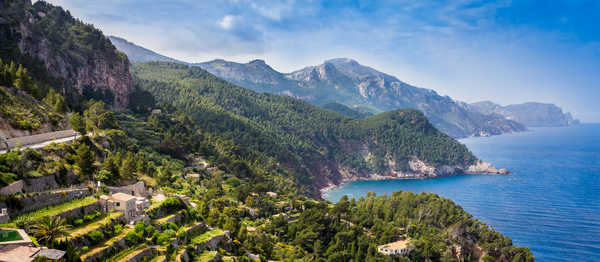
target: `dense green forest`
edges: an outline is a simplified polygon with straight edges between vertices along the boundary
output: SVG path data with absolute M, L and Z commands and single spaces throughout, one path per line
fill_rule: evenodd
M 355 119 L 359 119 L 368 117 L 373 115 L 373 113 L 359 111 L 358 109 L 354 109 L 342 104 L 334 102 L 330 103 L 327 103 L 319 107 L 336 112 L 348 117 Z
M 245 160 L 265 164 L 267 159 L 274 160 L 291 169 L 293 178 L 300 185 L 315 185 L 316 181 L 339 181 L 339 167 L 345 167 L 355 174 L 370 172 L 384 172 L 388 169 L 403 170 L 408 169 L 408 162 L 413 156 L 432 165 L 468 165 L 473 163 L 476 159 L 465 146 L 436 130 L 419 111 L 407 109 L 394 111 L 361 120 L 354 120 L 331 111 L 318 108 L 300 100 L 288 97 L 259 93 L 230 84 L 197 67 L 190 67 L 174 63 L 152 62 L 134 64 L 132 68 L 135 83 L 140 88 L 153 94 L 159 104 L 173 106 L 173 110 L 179 110 L 187 114 L 206 132 L 230 141 L 247 149 L 259 153 L 247 155 Z M 359 154 L 361 149 L 375 156 L 369 160 Z M 396 165 L 390 168 L 387 164 L 389 159 L 395 160 Z

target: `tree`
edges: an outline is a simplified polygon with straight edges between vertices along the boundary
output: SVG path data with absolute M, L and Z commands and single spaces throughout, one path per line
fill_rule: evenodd
M 24 91 L 37 98 L 39 98 L 37 83 L 36 85 L 33 80 L 29 75 L 26 68 L 25 68 L 21 65 L 20 64 L 15 74 L 14 85 L 15 86 L 20 89 Z
M 43 101 L 47 104 L 51 106 L 56 111 L 60 113 L 62 113 L 66 112 L 67 108 L 67 106 L 64 98 L 52 88 L 50 88 L 46 96 Z
M 94 159 L 94 154 L 86 144 L 80 144 L 77 149 L 76 152 L 76 162 L 77 166 L 79 166 L 81 174 L 82 175 L 86 176 L 90 176 L 93 174 L 95 170 L 94 163 L 95 157 Z
M 39 221 L 35 224 L 30 227 L 30 232 L 37 238 L 38 242 L 45 243 L 43 244 L 47 246 L 51 246 L 56 238 L 63 236 L 69 236 L 68 232 L 69 228 L 64 219 L 58 216 L 53 217 L 47 216 Z
M 85 121 L 82 116 L 78 113 L 73 113 L 73 114 L 69 120 L 70 123 L 73 129 L 74 130 L 84 136 L 87 134 L 86 129 L 86 125 Z
M 125 158 L 123 159 L 121 167 L 119 171 L 121 177 L 125 179 L 130 179 L 135 178 L 136 172 L 136 162 L 132 153 L 128 152 Z

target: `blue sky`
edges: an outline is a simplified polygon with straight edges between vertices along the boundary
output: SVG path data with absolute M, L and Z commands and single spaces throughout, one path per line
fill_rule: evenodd
M 191 62 L 199 62 L 220 58 L 241 62 L 257 59 L 262 59 L 279 71 L 289 72 L 336 57 L 348 57 L 387 73 L 416 86 L 433 89 L 444 95 L 468 102 L 491 100 L 504 105 L 529 101 L 555 103 L 587 122 L 600 122 L 600 0 L 556 0 L 538 1 L 524 0 L 488 1 L 466 0 L 443 1 L 409 0 L 386 1 L 348 0 L 331 1 L 309 0 L 305 1 L 283 0 L 218 0 L 204 1 L 182 0 L 157 1 L 139 0 L 52 0 L 48 2 L 66 7 L 75 16 L 102 29 L 107 34 L 116 35 L 165 55 Z

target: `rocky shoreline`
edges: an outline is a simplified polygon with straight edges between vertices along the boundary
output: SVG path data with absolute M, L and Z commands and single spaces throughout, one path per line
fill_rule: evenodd
M 488 174 L 507 175 L 512 173 L 504 168 L 498 169 L 491 164 L 482 160 L 478 160 L 476 163 L 465 168 L 456 166 L 448 166 L 432 167 L 419 160 L 415 159 L 409 162 L 412 172 L 391 172 L 387 175 L 375 174 L 375 173 L 364 176 L 344 176 L 339 183 L 330 182 L 318 189 L 321 197 L 327 192 L 342 186 L 347 183 L 356 181 L 379 180 L 406 179 L 424 179 L 444 177 L 464 175 L 477 175 Z

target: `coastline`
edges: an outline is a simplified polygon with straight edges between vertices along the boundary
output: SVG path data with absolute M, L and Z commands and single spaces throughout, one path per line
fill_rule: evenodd
M 401 176 L 403 177 L 396 176 L 376 175 L 369 177 L 355 177 L 348 179 L 343 179 L 339 184 L 329 183 L 325 186 L 318 189 L 320 198 L 322 198 L 328 192 L 341 187 L 348 183 L 359 181 L 367 181 L 390 180 L 418 180 L 433 179 L 445 177 L 461 176 L 472 175 L 509 175 L 513 173 L 503 168 L 501 169 L 494 169 L 497 171 L 479 172 L 472 172 L 466 171 L 459 174 L 430 176 L 422 174 L 418 175 Z

